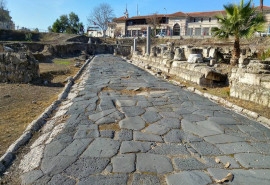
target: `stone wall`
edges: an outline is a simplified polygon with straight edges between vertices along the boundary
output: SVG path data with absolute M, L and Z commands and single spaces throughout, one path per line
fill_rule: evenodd
M 131 62 L 140 67 L 155 70 L 157 75 L 164 73 L 167 75 L 175 75 L 185 80 L 192 82 L 202 86 L 229 85 L 230 87 L 230 96 L 245 100 L 251 101 L 270 108 L 270 62 L 259 62 L 254 60 L 250 60 L 250 58 L 253 54 L 250 49 L 243 49 L 242 52 L 246 54 L 241 56 L 239 63 L 239 67 L 235 67 L 230 71 L 228 73 L 224 74 L 217 70 L 218 64 L 214 64 L 219 60 L 229 60 L 231 48 L 225 47 L 220 48 L 210 47 L 174 46 L 169 44 L 165 44 L 152 47 L 151 52 L 149 56 L 145 54 L 145 48 L 140 48 L 133 52 Z
M 136 51 L 132 55 L 132 62 L 137 65 L 141 67 L 150 68 L 157 71 L 165 73 L 169 75 L 175 75 L 181 78 L 198 84 L 199 85 L 204 86 L 225 85 L 227 82 L 227 74 L 223 74 L 215 69 L 214 64 L 210 65 L 210 61 L 217 60 L 217 49 L 209 47 L 201 47 L 203 48 L 188 46 L 179 46 L 175 47 L 174 45 L 169 43 L 169 44 L 157 46 L 152 47 L 151 52 L 149 56 Z M 145 48 L 139 48 L 143 53 L 145 52 Z M 194 55 L 193 59 L 188 57 Z
M 230 96 L 254 102 L 265 106 L 270 107 L 270 66 L 267 62 L 263 63 L 259 62 L 261 61 L 252 60 L 246 65 L 243 65 L 242 68 L 234 68 L 229 79 L 230 81 Z
M 28 52 L 20 52 L 16 53 L 12 52 L 0 52 L 0 82 L 21 83 L 28 83 L 34 79 L 35 78 L 39 77 L 39 65 L 38 61 L 34 58 L 32 54 Z

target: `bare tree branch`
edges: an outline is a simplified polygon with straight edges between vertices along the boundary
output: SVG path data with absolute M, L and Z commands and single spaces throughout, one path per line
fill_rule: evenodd
M 149 16 L 146 20 L 147 24 L 151 25 L 151 26 L 154 31 L 155 36 L 156 34 L 156 30 L 159 26 L 160 28 L 162 17 L 160 17 L 157 13 L 153 13 L 155 14 Z
M 94 8 L 92 12 L 88 18 L 88 21 L 89 25 L 93 25 L 93 24 L 98 26 L 103 30 L 103 34 L 105 37 L 105 33 L 108 27 L 108 23 L 111 22 L 114 16 L 114 12 L 110 5 L 106 3 L 103 3 L 98 6 Z

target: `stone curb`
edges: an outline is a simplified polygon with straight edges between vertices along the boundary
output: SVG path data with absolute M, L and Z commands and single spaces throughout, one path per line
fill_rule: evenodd
M 11 164 L 15 157 L 15 153 L 19 148 L 27 143 L 32 137 L 34 132 L 38 131 L 46 122 L 46 120 L 59 105 L 63 99 L 64 100 L 67 97 L 70 90 L 74 83 L 74 81 L 78 79 L 85 68 L 90 62 L 94 57 L 93 55 L 90 59 L 88 59 L 72 79 L 72 76 L 68 81 L 63 90 L 58 96 L 58 99 L 55 101 L 48 107 L 45 110 L 39 117 L 31 122 L 21 136 L 15 142 L 10 145 L 6 152 L 0 159 L 0 174 L 2 174 L 7 168 Z
M 184 88 L 188 91 L 193 92 L 201 96 L 203 96 L 217 103 L 219 103 L 228 108 L 232 110 L 241 115 L 246 116 L 257 121 L 263 125 L 270 129 L 270 119 L 267 118 L 262 116 L 257 113 L 246 109 L 242 107 L 236 105 L 220 97 L 216 96 L 206 93 L 204 93 L 200 91 L 194 87 L 187 87 L 188 88 Z M 154 72 L 150 70 L 146 67 L 134 64 L 131 60 L 127 60 L 126 58 L 122 58 L 125 60 L 129 63 L 138 67 L 148 72 L 153 75 L 155 74 Z M 183 85 L 179 82 L 173 80 L 173 81 L 168 80 L 164 78 L 165 80 L 181 87 L 182 88 L 186 86 Z
M 219 103 L 223 105 L 227 108 L 231 109 L 237 113 L 248 117 L 257 121 L 261 123 L 265 126 L 269 128 L 270 128 L 270 119 L 267 118 L 262 116 L 257 113 L 244 108 L 236 105 L 220 97 L 208 94 L 209 93 L 203 93 L 195 88 L 194 87 L 192 88 L 187 88 L 188 91 L 193 92 L 197 94 L 205 97 L 211 100 L 217 102 L 215 103 Z

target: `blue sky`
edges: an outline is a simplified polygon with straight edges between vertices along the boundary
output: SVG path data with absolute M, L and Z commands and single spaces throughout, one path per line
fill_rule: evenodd
M 78 15 L 81 21 L 85 26 L 88 26 L 87 18 L 90 14 L 94 7 L 95 7 L 102 3 L 106 3 L 110 4 L 113 10 L 116 17 L 124 16 L 123 15 L 127 4 L 128 11 L 130 16 L 134 16 L 137 15 L 137 4 L 138 6 L 139 14 L 142 15 L 152 14 L 157 12 L 161 14 L 179 12 L 177 11 L 186 12 L 211 11 L 216 10 L 222 10 L 224 4 L 232 3 L 236 3 L 238 4 L 240 0 L 5 0 L 6 4 L 6 8 L 9 10 L 13 20 L 16 26 L 22 27 L 26 27 L 31 29 L 38 28 L 42 31 L 43 30 L 47 30 L 48 26 L 51 26 L 55 20 L 64 14 L 68 14 L 72 11 Z M 260 0 L 252 0 L 256 7 L 259 5 Z M 264 0 L 264 5 L 270 6 L 270 0 Z

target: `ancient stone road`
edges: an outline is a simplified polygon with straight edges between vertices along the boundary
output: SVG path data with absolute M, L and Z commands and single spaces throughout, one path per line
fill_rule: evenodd
M 99 185 L 108 184 L 156 185 L 160 184 L 193 185 L 216 184 L 217 180 L 227 180 L 229 184 L 269 185 L 270 179 L 270 130 L 258 123 L 231 111 L 206 99 L 160 79 L 128 63 L 122 59 L 111 55 L 98 55 L 91 62 L 79 83 L 74 85 L 66 101 L 62 103 L 55 115 L 41 130 L 42 135 L 32 144 L 30 152 L 21 160 L 19 167 L 22 171 L 21 176 L 22 184 L 73 184 L 82 185 L 95 184 Z

